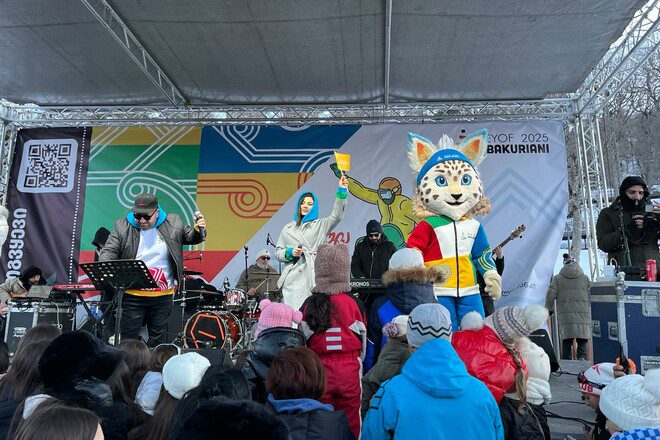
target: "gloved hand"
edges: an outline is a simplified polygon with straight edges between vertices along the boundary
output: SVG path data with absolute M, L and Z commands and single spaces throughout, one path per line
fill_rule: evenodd
M 492 270 L 487 272 L 484 276 L 485 286 L 485 290 L 494 301 L 497 301 L 501 297 L 501 293 L 502 281 L 500 275 L 496 271 Z
M 94 411 L 100 408 L 109 406 L 113 404 L 113 398 L 111 389 L 107 383 L 94 378 L 79 381 L 73 386 L 78 396 L 78 402 L 82 404 L 82 406 L 93 411 Z
M 330 166 L 333 172 L 337 178 L 341 178 L 342 176 L 342 171 L 340 170 L 339 169 L 337 164 L 335 163 L 331 163 Z

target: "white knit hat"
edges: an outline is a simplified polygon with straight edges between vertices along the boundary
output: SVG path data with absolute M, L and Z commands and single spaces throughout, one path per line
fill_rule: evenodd
M 256 257 L 257 259 L 263 256 L 271 257 L 269 250 L 265 248 L 261 248 L 256 255 Z
M 203 375 L 210 364 L 209 360 L 205 357 L 195 352 L 189 352 L 183 354 L 174 356 L 167 361 L 163 367 L 162 373 L 163 375 L 163 386 L 173 397 L 180 400 L 189 391 L 197 386 L 201 381 Z
M 422 267 L 424 266 L 424 262 L 422 254 L 419 250 L 410 248 L 406 248 L 396 251 L 391 257 L 389 263 L 389 269 L 398 269 L 407 268 Z
M 612 422 L 625 431 L 636 429 L 660 427 L 660 369 L 654 369 L 647 372 L 645 376 L 635 374 L 617 378 L 604 388 L 601 395 L 599 407 L 605 416 Z
M 598 396 L 600 396 L 603 388 L 615 380 L 613 367 L 616 364 L 612 363 L 605 362 L 594 365 L 578 375 L 578 386 L 581 392 Z

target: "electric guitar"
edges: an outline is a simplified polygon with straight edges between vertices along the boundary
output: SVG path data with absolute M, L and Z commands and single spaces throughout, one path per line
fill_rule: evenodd
M 502 248 L 511 241 L 519 237 L 523 238 L 521 234 L 526 230 L 526 226 L 523 224 L 518 227 L 514 230 L 512 232 L 504 241 L 500 243 L 497 247 Z

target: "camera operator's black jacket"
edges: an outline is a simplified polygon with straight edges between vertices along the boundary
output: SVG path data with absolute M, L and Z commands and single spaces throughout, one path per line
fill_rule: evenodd
M 645 212 L 643 204 L 636 210 L 621 203 L 620 196 L 610 206 L 604 209 L 599 213 L 596 228 L 598 248 L 607 253 L 608 262 L 614 258 L 619 266 L 625 266 L 623 237 L 620 226 L 621 222 L 619 215 L 623 216 L 624 231 L 627 238 L 630 250 L 630 258 L 633 266 L 644 266 L 646 260 L 653 259 L 657 265 L 660 261 L 660 255 L 658 249 L 658 240 L 660 225 L 658 215 Z M 638 229 L 632 217 L 636 215 L 644 215 L 644 229 Z

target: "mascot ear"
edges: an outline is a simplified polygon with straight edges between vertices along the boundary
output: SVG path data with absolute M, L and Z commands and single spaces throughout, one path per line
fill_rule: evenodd
M 472 161 L 472 162 L 476 167 L 483 161 L 486 156 L 488 139 L 488 132 L 486 129 L 482 129 L 469 136 L 459 144 L 456 148 L 459 151 Z
M 407 148 L 407 152 L 411 168 L 416 172 L 419 172 L 428 159 L 437 151 L 437 149 L 430 140 L 416 134 L 409 133 Z

